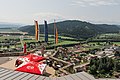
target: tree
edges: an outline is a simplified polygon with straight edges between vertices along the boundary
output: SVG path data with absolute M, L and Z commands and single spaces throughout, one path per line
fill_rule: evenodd
M 114 56 L 119 57 L 120 57 L 120 52 L 119 51 L 115 51 L 115 52 Z
M 120 66 L 119 68 L 120 65 L 119 60 L 115 60 L 111 58 L 107 57 L 102 57 L 104 58 L 98 58 L 92 59 L 90 60 L 89 69 L 89 73 L 92 74 L 97 77 L 103 77 L 101 78 L 105 77 L 109 77 L 112 76 L 114 71 L 120 71 Z
M 89 67 L 90 73 L 94 75 L 98 72 L 96 72 L 97 70 L 95 65 L 91 65 L 93 66 Z

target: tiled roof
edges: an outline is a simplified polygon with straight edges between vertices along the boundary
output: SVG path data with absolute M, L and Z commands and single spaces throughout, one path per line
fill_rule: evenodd
M 80 72 L 75 74 L 71 74 L 66 76 L 53 78 L 47 77 L 41 75 L 37 75 L 23 72 L 15 71 L 7 69 L 0 67 L 0 80 L 94 80 L 96 79 L 95 78 L 93 76 L 85 72 Z M 101 79 L 100 80 L 107 80 L 109 79 Z M 117 79 L 111 79 L 114 80 L 119 80 Z M 95 80 L 98 80 L 99 80 L 99 79 L 97 79 Z

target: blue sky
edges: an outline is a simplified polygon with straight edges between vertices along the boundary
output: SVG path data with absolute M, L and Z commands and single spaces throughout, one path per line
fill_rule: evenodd
M 73 19 L 77 20 L 88 21 L 94 23 L 103 23 L 116 24 L 120 24 L 120 0 L 0 0 L 0 22 L 20 23 L 25 24 L 34 24 L 33 20 L 37 20 L 40 22 L 38 23 L 43 23 L 43 20 L 47 20 L 49 23 L 54 21 L 52 20 L 56 19 L 58 21 L 62 20 Z

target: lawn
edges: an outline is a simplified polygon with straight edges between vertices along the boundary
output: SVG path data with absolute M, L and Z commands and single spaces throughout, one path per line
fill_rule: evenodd
M 60 45 L 71 44 L 80 43 L 76 41 L 69 41 L 63 40 L 65 41 L 62 41 L 57 44 L 52 44 L 55 45 Z

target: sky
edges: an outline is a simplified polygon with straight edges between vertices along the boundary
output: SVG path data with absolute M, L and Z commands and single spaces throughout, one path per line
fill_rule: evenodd
M 120 0 L 0 0 L 0 22 L 18 23 L 25 24 L 34 24 L 34 20 L 36 20 L 41 24 L 43 24 L 44 20 L 47 20 L 49 24 L 50 23 L 54 21 L 54 18 L 56 21 L 71 20 L 78 20 L 85 21 L 98 24 L 99 23 L 116 24 L 120 24 Z

